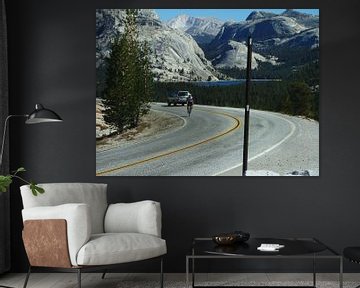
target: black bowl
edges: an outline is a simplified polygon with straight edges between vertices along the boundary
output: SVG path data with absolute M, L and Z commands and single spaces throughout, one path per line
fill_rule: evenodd
M 231 232 L 236 235 L 236 240 L 237 238 L 236 242 L 244 242 L 248 240 L 249 240 L 250 236 L 251 235 L 247 232 L 241 231 L 233 231 L 235 232 Z

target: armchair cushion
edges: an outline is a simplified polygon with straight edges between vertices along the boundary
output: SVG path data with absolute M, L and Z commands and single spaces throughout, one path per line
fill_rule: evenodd
M 65 205 L 51 206 L 35 207 L 22 210 L 23 221 L 29 220 L 60 219 L 65 219 L 67 224 L 67 235 L 69 252 L 70 256 L 71 264 L 75 266 L 77 265 L 76 256 L 80 248 L 90 239 L 91 231 L 91 221 L 89 209 L 88 205 L 84 204 L 63 204 Z
M 148 234 L 161 237 L 161 212 L 160 203 L 154 201 L 147 200 L 139 202 L 112 204 L 109 206 L 105 216 L 104 228 L 106 233 L 139 233 Z
M 143 260 L 159 256 L 166 254 L 166 241 L 155 236 L 137 233 L 106 233 L 102 234 L 96 234 L 92 235 L 89 241 L 82 247 L 78 253 L 77 260 L 77 265 L 104 265 L 122 263 Z
M 29 185 L 24 185 L 20 187 L 24 209 L 35 207 L 46 206 L 53 206 L 71 203 L 84 203 L 89 206 L 92 228 L 92 233 L 104 233 L 104 227 L 103 223 L 106 210 L 108 205 L 107 202 L 107 184 L 93 183 L 47 183 L 38 185 L 45 189 L 45 193 L 36 197 L 32 195 Z

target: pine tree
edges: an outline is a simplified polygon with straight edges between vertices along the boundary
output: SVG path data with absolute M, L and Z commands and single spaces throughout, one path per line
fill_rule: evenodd
M 288 92 L 292 106 L 292 114 L 295 115 L 301 115 L 313 118 L 312 105 L 312 95 L 311 90 L 307 84 L 303 82 L 293 82 L 289 84 Z
M 147 42 L 145 42 L 142 47 L 140 54 L 140 61 L 139 65 L 140 71 L 139 73 L 140 79 L 138 86 L 141 87 L 140 99 L 139 108 L 139 117 L 140 117 L 148 112 L 150 108 L 150 103 L 153 99 L 154 91 L 154 76 L 151 70 L 151 64 L 149 54 L 150 56 L 150 50 L 148 46 Z
M 128 115 L 127 111 L 128 111 L 126 95 L 125 91 L 124 79 L 127 63 L 121 60 L 125 57 L 125 51 L 124 47 L 126 44 L 124 37 L 120 39 L 115 39 L 111 46 L 111 54 L 109 59 L 107 59 L 107 69 L 104 93 L 103 103 L 105 107 L 104 114 L 104 118 L 105 122 L 117 128 L 120 133 L 127 124 Z
M 125 23 L 124 32 L 122 36 L 114 40 L 111 49 L 111 53 L 107 63 L 107 69 L 103 102 L 105 107 L 104 116 L 104 120 L 109 124 L 117 128 L 118 132 L 122 132 L 126 128 L 136 127 L 139 123 L 140 117 L 148 112 L 150 108 L 149 102 L 153 99 L 153 75 L 151 72 L 151 65 L 149 56 L 150 50 L 146 43 L 142 46 L 138 41 L 138 34 L 136 24 L 137 10 L 133 9 L 127 9 Z
M 284 95 L 281 103 L 280 111 L 283 113 L 287 114 L 291 114 L 293 113 L 292 109 L 292 105 L 289 95 L 285 94 L 287 95 Z

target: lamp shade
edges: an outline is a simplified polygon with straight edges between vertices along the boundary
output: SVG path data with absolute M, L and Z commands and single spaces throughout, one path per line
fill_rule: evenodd
M 40 104 L 36 104 L 35 106 L 35 110 L 29 114 L 26 121 L 24 122 L 27 124 L 34 124 L 50 122 L 61 122 L 63 121 L 61 117 L 58 114 L 51 110 L 43 107 L 44 106 Z

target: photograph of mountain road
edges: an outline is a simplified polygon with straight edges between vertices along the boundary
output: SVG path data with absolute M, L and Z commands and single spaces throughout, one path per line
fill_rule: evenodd
M 106 9 L 96 9 L 96 176 L 319 176 L 319 118 L 320 72 L 319 9 Z

